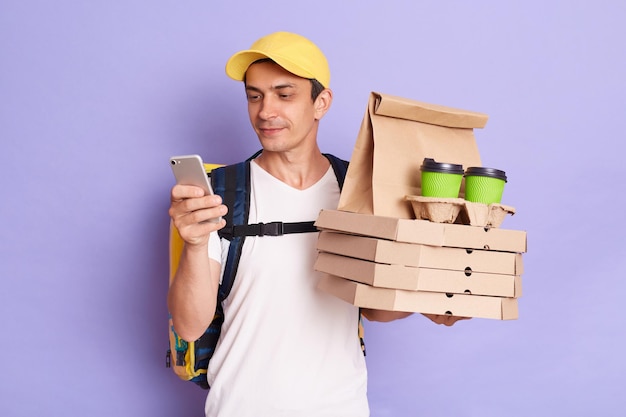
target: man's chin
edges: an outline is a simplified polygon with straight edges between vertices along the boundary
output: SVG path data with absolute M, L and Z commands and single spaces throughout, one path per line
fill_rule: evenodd
M 277 152 L 284 148 L 284 141 L 277 137 L 270 137 L 259 135 L 259 140 L 264 150 L 273 151 Z

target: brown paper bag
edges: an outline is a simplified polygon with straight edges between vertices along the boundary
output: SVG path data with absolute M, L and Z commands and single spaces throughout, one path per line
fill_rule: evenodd
M 432 158 L 439 162 L 462 164 L 464 168 L 482 165 L 472 129 L 485 127 L 488 117 L 484 114 L 424 103 L 393 96 L 372 92 L 369 98 L 368 106 L 359 131 L 348 169 L 338 208 L 343 211 L 400 218 L 414 218 L 410 202 L 405 200 L 405 195 L 421 195 L 421 174 L 420 167 L 424 158 Z

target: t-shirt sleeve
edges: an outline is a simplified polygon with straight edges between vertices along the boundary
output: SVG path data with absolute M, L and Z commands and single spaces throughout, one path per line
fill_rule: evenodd
M 222 264 L 222 249 L 221 245 L 220 238 L 216 231 L 211 233 L 209 238 L 208 253 L 209 258 L 214 260 Z

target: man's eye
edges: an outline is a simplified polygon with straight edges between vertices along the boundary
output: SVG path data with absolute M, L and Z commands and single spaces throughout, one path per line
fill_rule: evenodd
M 247 98 L 248 101 L 253 102 L 260 100 L 260 95 L 248 95 Z

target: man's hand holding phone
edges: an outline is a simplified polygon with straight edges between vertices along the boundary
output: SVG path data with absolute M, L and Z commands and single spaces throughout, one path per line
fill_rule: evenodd
M 227 208 L 223 204 L 220 196 L 214 195 L 201 158 L 197 155 L 170 157 L 170 162 L 177 184 L 171 189 L 171 202 L 169 214 L 184 241 L 191 245 L 202 245 L 207 243 L 210 232 L 220 229 L 226 225 L 222 217 L 227 212 Z

